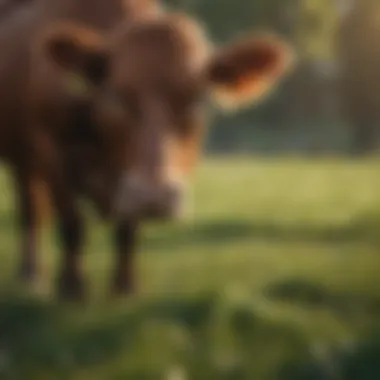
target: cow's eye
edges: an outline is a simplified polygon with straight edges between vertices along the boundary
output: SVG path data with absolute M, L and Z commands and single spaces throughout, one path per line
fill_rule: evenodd
M 66 143 L 94 144 L 100 143 L 100 139 L 94 118 L 94 110 L 92 104 L 84 103 L 80 103 L 72 106 L 69 113 L 70 121 L 68 128 L 64 129 L 62 137 Z
M 180 88 L 173 88 L 167 90 L 166 94 L 169 102 L 171 104 L 179 110 L 181 110 L 195 107 L 199 101 L 200 97 L 197 91 L 192 89 Z
M 111 91 L 107 93 L 107 98 L 111 104 L 118 105 L 123 103 L 123 100 L 121 95 L 117 92 L 116 92 Z

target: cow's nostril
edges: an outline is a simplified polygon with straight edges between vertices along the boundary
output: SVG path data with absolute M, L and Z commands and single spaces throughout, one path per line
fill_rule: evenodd
M 129 177 L 124 180 L 118 199 L 118 212 L 124 217 L 132 216 L 144 219 L 157 219 L 177 217 L 181 212 L 182 187 L 176 184 L 168 183 L 159 185 L 151 183 L 147 181 L 143 181 L 139 178 Z
M 143 218 L 150 219 L 156 219 L 169 218 L 173 217 L 177 215 L 180 204 L 181 196 L 181 192 L 179 187 L 175 186 L 165 186 L 158 188 L 150 188 L 150 196 L 146 198 L 144 202 L 140 204 L 140 214 Z
M 161 200 L 164 208 L 168 215 L 173 216 L 177 215 L 180 210 L 180 208 L 182 201 L 182 187 L 176 184 L 170 184 L 163 189 L 162 194 L 162 198 Z

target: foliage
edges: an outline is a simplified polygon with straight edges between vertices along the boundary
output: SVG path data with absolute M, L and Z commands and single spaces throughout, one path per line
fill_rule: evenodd
M 108 270 L 112 256 L 106 253 L 111 249 L 103 227 L 91 217 L 91 232 L 86 261 L 91 297 L 87 305 L 64 305 L 43 296 L 29 296 L 13 282 L 17 236 L 12 223 L 11 192 L 4 176 L 0 181 L 3 191 L 0 201 L 0 232 L 2 265 L 0 269 L 0 378 L 6 380 L 160 379 L 235 380 L 359 379 L 372 380 L 379 378 L 379 338 L 374 332 L 380 315 L 379 248 L 380 211 L 378 161 L 300 160 L 284 157 L 280 159 L 251 159 L 209 160 L 200 170 L 196 179 L 194 220 L 175 225 L 147 226 L 137 262 L 140 294 L 128 300 L 110 300 L 103 291 L 108 282 Z M 56 260 L 53 242 L 46 235 L 44 250 L 45 275 L 40 287 L 48 293 Z
M 355 3 L 350 0 L 203 0 L 165 0 L 174 8 L 185 9 L 199 16 L 206 25 L 213 40 L 219 43 L 223 43 L 242 33 L 263 29 L 282 33 L 295 48 L 298 62 L 293 73 L 285 79 L 270 97 L 257 107 L 251 107 L 227 118 L 215 117 L 214 121 L 217 131 L 212 130 L 207 145 L 208 150 L 221 152 L 260 152 L 265 151 L 276 152 L 281 151 L 314 152 L 347 151 L 353 145 L 351 141 L 356 136 L 351 136 L 352 131 L 346 121 L 350 121 L 349 115 L 342 114 L 337 83 L 339 66 L 336 61 L 336 34 L 343 16 L 342 7 Z

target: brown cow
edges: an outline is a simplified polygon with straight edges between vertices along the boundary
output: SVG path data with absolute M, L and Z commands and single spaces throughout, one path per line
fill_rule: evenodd
M 7 115 L 13 123 L 2 122 L 3 151 L 13 168 L 20 195 L 23 219 L 24 243 L 22 266 L 23 277 L 29 279 L 36 273 L 35 252 L 37 198 L 34 191 L 37 183 L 43 183 L 50 190 L 58 218 L 64 253 L 59 282 L 61 295 L 71 297 L 83 295 L 83 278 L 81 264 L 81 254 L 83 242 L 83 225 L 76 201 L 80 194 L 92 199 L 103 215 L 111 218 L 116 225 L 115 238 L 117 257 L 113 279 L 113 290 L 117 293 L 130 292 L 133 286 L 132 256 L 135 250 L 136 232 L 141 221 L 148 218 L 167 218 L 176 216 L 182 203 L 185 178 L 195 164 L 203 130 L 203 109 L 205 96 L 212 94 L 224 104 L 240 105 L 253 99 L 261 98 L 278 81 L 288 66 L 290 56 L 288 46 L 270 36 L 247 37 L 218 49 L 212 47 L 199 25 L 184 15 L 157 13 L 146 18 L 136 17 L 122 24 L 106 36 L 85 24 L 81 15 L 79 24 L 75 18 L 39 28 L 31 41 L 26 44 L 26 57 L 17 61 L 24 69 L 14 70 L 20 75 L 9 82 L 0 75 L 0 83 L 6 83 L 6 89 L 14 92 L 0 98 L 0 104 L 13 106 L 10 111 L 0 113 L 0 117 Z M 107 29 L 107 22 L 92 25 Z
M 204 129 L 204 100 L 210 93 L 224 105 L 239 105 L 262 97 L 277 81 L 289 66 L 291 54 L 286 45 L 272 36 L 248 36 L 220 48 L 212 47 L 198 23 L 184 15 L 166 13 L 151 19 L 132 22 L 117 29 L 103 47 L 108 69 L 104 86 L 94 100 L 91 128 L 87 135 L 101 136 L 100 141 L 104 142 L 102 158 L 109 157 L 109 168 L 105 173 L 110 177 L 99 181 L 107 184 L 105 199 L 115 200 L 107 203 L 118 223 L 117 234 L 118 258 L 116 262 L 114 283 L 117 292 L 130 291 L 133 284 L 131 257 L 133 253 L 136 228 L 142 219 L 172 217 L 176 215 L 181 208 L 186 177 L 195 165 Z M 68 71 L 73 69 L 78 63 L 78 45 L 69 32 L 65 37 L 64 32 L 50 38 L 44 45 L 56 62 Z M 93 176 L 99 178 L 99 173 Z
M 97 42 L 100 37 L 86 28 L 94 28 L 98 33 L 103 34 L 119 22 L 157 12 L 158 8 L 154 0 L 139 1 L 133 0 L 35 0 L 10 12 L 0 25 L 0 48 L 2 52 L 0 62 L 0 155 L 9 166 L 15 181 L 15 189 L 19 207 L 21 235 L 21 252 L 20 275 L 23 280 L 31 281 L 37 275 L 36 250 L 40 222 L 41 202 L 45 200 L 44 191 L 49 191 L 57 212 L 62 240 L 66 254 L 60 282 L 62 293 L 70 293 L 71 283 L 77 292 L 79 275 L 75 275 L 77 253 L 81 238 L 82 223 L 78 214 L 73 192 L 79 192 L 79 181 L 83 176 L 80 170 L 87 170 L 91 178 L 90 167 L 102 159 L 99 153 L 93 153 L 84 139 L 86 132 L 86 122 L 82 123 L 85 100 L 77 96 L 62 78 L 61 70 L 44 51 L 42 44 L 59 20 L 73 20 L 84 25 L 73 30 L 72 37 L 76 36 L 81 46 L 80 54 L 83 60 L 82 74 L 88 73 L 89 82 L 95 86 L 102 73 L 98 71 L 103 54 L 98 51 Z M 68 165 L 75 166 L 75 174 L 77 178 L 67 178 L 71 173 Z M 72 165 L 77 151 L 82 153 Z M 70 133 L 75 130 L 78 125 L 77 136 Z M 68 132 L 62 136 L 66 125 Z

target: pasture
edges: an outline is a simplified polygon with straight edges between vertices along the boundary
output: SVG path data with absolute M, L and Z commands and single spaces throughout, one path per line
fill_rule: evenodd
M 111 255 L 110 240 L 105 227 L 90 215 L 89 241 L 86 253 L 86 269 L 91 292 L 88 304 L 81 306 L 57 304 L 49 295 L 55 258 L 54 239 L 45 234 L 43 252 L 44 276 L 39 288 L 43 294 L 36 298 L 17 286 L 12 277 L 17 258 L 12 197 L 6 173 L 2 172 L 0 202 L 0 280 L 2 295 L 0 302 L 0 378 L 6 380 L 52 380 L 59 379 L 82 380 L 159 380 L 208 380 L 341 379 L 374 380 L 380 378 L 380 337 L 376 340 L 376 325 L 380 315 L 380 161 L 373 159 L 352 161 L 334 158 L 317 159 L 281 157 L 277 158 L 215 158 L 206 160 L 200 167 L 190 191 L 192 217 L 181 223 L 146 227 L 136 263 L 140 294 L 128 300 L 111 300 L 106 292 Z

